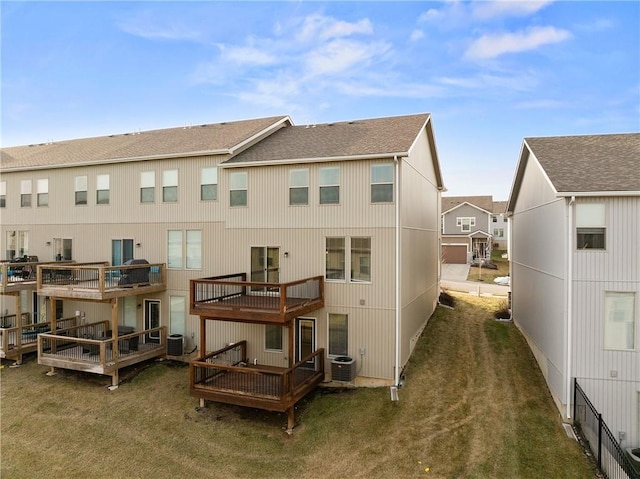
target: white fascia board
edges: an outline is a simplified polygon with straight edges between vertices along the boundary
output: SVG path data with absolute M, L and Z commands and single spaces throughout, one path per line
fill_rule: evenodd
M 362 155 L 339 156 L 329 157 L 305 158 L 284 159 L 278 160 L 254 161 L 231 163 L 222 162 L 217 166 L 220 168 L 241 168 L 257 166 L 285 165 L 289 164 L 319 163 L 345 161 L 362 160 L 388 159 L 392 160 L 396 157 L 399 159 L 408 156 L 408 152 L 399 152 L 395 153 L 386 153 Z
M 226 148 L 219 150 L 212 150 L 183 153 L 177 153 L 158 155 L 154 155 L 135 157 L 118 158 L 77 162 L 71 163 L 47 165 L 1 168 L 0 173 L 22 171 L 28 171 L 39 170 L 56 169 L 102 165 L 100 166 L 122 163 L 145 161 L 180 158 L 190 157 L 220 155 L 227 155 L 232 152 Z
M 442 213 L 442 217 L 443 216 L 462 206 L 467 205 L 487 214 L 491 215 L 494 214 L 478 206 L 473 204 L 466 201 L 462 203 L 457 205 Z
M 638 191 L 606 191 L 584 192 L 557 192 L 556 195 L 558 197 L 602 197 L 625 196 L 640 196 L 640 190 Z
M 245 146 L 250 145 L 257 140 L 265 136 L 265 133 L 272 131 L 276 131 L 285 126 L 285 122 L 293 125 L 293 123 L 289 116 L 285 116 L 278 121 L 274 124 L 262 130 L 250 137 L 246 139 L 234 146 L 229 149 L 229 153 L 232 154 L 239 150 L 243 150 Z

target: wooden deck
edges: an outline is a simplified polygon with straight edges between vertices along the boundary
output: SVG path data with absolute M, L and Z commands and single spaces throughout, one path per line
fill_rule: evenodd
M 18 262 L 5 261 L 0 263 L 0 294 L 8 294 L 17 293 L 24 290 L 35 290 L 37 287 L 37 266 L 49 264 L 53 262 L 25 261 Z M 73 262 L 59 262 L 56 264 L 73 264 Z
M 242 341 L 190 362 L 190 392 L 192 396 L 207 400 L 280 412 L 288 411 L 300 400 L 324 380 L 324 349 L 318 350 L 290 368 L 283 368 L 246 363 L 246 341 Z
M 29 313 L 23 313 L 21 324 L 17 324 L 15 317 L 17 315 L 11 315 L 4 317 L 0 320 L 0 358 L 16 360 L 18 363 L 22 361 L 22 355 L 37 351 L 37 334 L 44 333 L 50 331 L 50 322 L 31 324 Z M 66 328 L 75 326 L 78 318 L 74 317 L 57 319 L 56 323 L 58 328 Z
M 114 386 L 118 385 L 118 370 L 143 361 L 157 357 L 166 356 L 166 327 L 162 327 L 120 335 L 115 339 L 111 336 L 109 320 L 92 323 L 59 330 L 52 332 L 39 334 L 37 340 L 38 363 L 56 368 L 68 369 L 112 376 Z M 149 339 L 152 335 L 160 339 L 154 340 Z
M 284 324 L 299 316 L 323 307 L 324 303 L 324 277 L 318 276 L 287 283 L 270 283 L 248 282 L 246 273 L 239 273 L 230 275 L 190 280 L 190 313 L 205 318 L 243 322 L 254 322 L 278 324 Z
M 152 293 L 166 290 L 166 267 L 163 263 L 154 264 L 109 266 L 107 262 L 98 263 L 79 263 L 63 265 L 51 263 L 37 266 L 37 290 L 39 294 L 57 298 L 102 301 L 127 296 Z

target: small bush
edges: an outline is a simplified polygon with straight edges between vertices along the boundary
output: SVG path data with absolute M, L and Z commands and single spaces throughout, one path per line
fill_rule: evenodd
M 494 312 L 494 318 L 499 319 L 505 320 L 506 319 L 511 319 L 511 312 L 508 306 L 508 302 L 502 302 L 500 305 L 499 309 Z
M 452 308 L 455 307 L 455 298 L 446 292 L 441 292 L 439 296 L 439 303 L 441 304 Z

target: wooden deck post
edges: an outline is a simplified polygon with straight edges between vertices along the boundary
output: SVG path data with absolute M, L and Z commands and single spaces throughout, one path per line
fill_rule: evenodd
M 22 331 L 23 333 L 22 324 L 22 317 L 21 300 L 20 293 L 15 294 L 16 302 L 15 308 L 16 312 L 16 324 L 17 328 L 16 335 L 16 346 L 19 352 L 18 357 L 15 364 L 18 365 L 22 364 Z
M 199 356 L 202 357 L 206 355 L 206 323 L 207 319 L 202 316 L 200 316 L 200 349 Z
M 288 410 L 287 413 L 288 419 L 287 432 L 288 434 L 292 434 L 294 426 L 295 420 L 295 406 L 291 406 Z
M 112 348 L 112 359 L 117 365 L 118 359 L 118 302 L 117 298 L 113 298 L 110 302 L 111 302 L 111 319 L 112 341 L 113 339 Z M 117 370 L 115 377 L 117 381 Z

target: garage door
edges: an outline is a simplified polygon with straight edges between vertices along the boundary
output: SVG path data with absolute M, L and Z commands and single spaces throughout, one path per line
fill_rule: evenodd
M 467 264 L 467 245 L 443 245 L 442 257 L 443 263 L 450 264 Z

